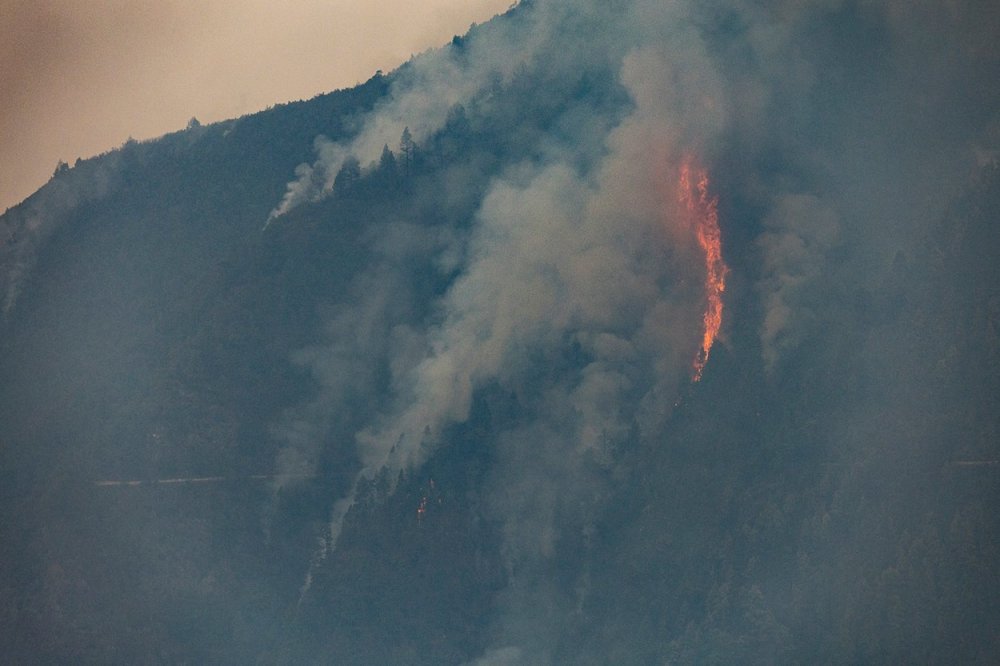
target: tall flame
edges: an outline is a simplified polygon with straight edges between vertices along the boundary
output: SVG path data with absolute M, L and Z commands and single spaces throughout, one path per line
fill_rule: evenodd
M 700 380 L 711 350 L 721 326 L 723 305 L 722 300 L 728 268 L 722 259 L 721 234 L 718 222 L 718 198 L 709 196 L 709 178 L 706 170 L 700 168 L 693 175 L 690 161 L 685 161 L 681 168 L 679 183 L 679 200 L 686 210 L 694 229 L 698 244 L 704 254 L 706 273 L 704 287 L 706 304 L 703 316 L 703 335 L 701 347 L 693 360 L 692 381 L 696 382 Z

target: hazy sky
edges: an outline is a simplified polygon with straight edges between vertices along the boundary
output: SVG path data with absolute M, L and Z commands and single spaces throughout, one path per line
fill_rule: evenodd
M 414 54 L 441 44 L 510 6 L 513 0 L 290 0 L 279 3 L 263 0 L 0 0 L 0 211 L 17 203 L 46 182 L 59 160 L 70 162 L 119 146 L 130 136 L 141 140 L 182 128 L 193 115 L 204 123 L 241 115 L 280 102 L 305 98 L 366 80 L 377 69 L 390 70 Z

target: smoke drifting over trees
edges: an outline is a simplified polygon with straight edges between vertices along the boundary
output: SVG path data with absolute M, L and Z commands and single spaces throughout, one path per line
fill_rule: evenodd
M 997 17 L 970 3 L 586 1 L 534 0 L 358 88 L 137 144 L 68 170 L 0 221 L 11 239 L 2 269 L 8 300 L 0 367 L 13 380 L 0 393 L 3 473 L 24 480 L 2 509 L 24 536 L 0 572 L 3 590 L 23 604 L 4 612 L 19 636 L 60 634 L 46 654 L 56 658 L 491 664 L 880 662 L 987 663 L 998 650 L 996 477 L 1000 288 L 996 268 L 998 72 Z M 706 168 L 721 230 L 722 322 L 707 364 L 692 383 L 692 360 L 705 352 L 706 258 L 677 185 L 692 162 Z M 180 478 L 190 476 L 261 479 L 202 491 L 92 485 L 97 478 Z M 126 558 L 138 563 L 117 583 L 106 572 Z M 199 631 L 183 618 L 209 616 L 210 630 Z M 28 639 L 13 638 L 9 654 L 26 654 Z M 99 525 L 114 525 L 111 536 L 94 542 Z

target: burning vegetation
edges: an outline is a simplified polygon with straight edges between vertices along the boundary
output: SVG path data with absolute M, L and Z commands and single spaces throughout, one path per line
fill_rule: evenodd
M 718 221 L 718 198 L 709 195 L 709 180 L 707 170 L 692 168 L 690 160 L 686 160 L 681 167 L 678 189 L 678 198 L 688 222 L 695 232 L 699 248 L 703 252 L 706 272 L 704 285 L 705 297 L 705 310 L 703 316 L 703 333 L 702 342 L 693 362 L 692 381 L 696 382 L 700 380 L 711 350 L 721 327 L 723 305 L 722 300 L 728 268 L 723 260 L 721 245 L 721 233 Z

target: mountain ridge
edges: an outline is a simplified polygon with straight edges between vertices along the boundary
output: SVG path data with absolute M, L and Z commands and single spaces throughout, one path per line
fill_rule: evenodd
M 126 146 L 59 172 L 39 192 L 1 216 L 4 315 L 0 323 L 0 593 L 1 653 L 18 661 L 286 663 L 734 663 L 988 662 L 997 649 L 997 479 L 990 466 L 955 463 L 995 460 L 998 299 L 995 222 L 1000 185 L 995 162 L 975 163 L 968 146 L 990 147 L 989 91 L 975 98 L 922 97 L 904 83 L 919 72 L 935 90 L 957 90 L 1000 71 L 998 53 L 950 55 L 966 67 L 958 78 L 922 67 L 936 57 L 904 37 L 919 29 L 948 47 L 976 13 L 894 12 L 891 3 L 744 7 L 737 3 L 531 2 L 359 87 Z M 705 257 L 681 196 L 687 165 L 704 168 L 704 201 L 716 201 L 726 274 L 721 327 L 700 380 L 691 375 L 704 339 Z M 918 126 L 936 98 L 951 123 L 896 150 L 889 139 Z

